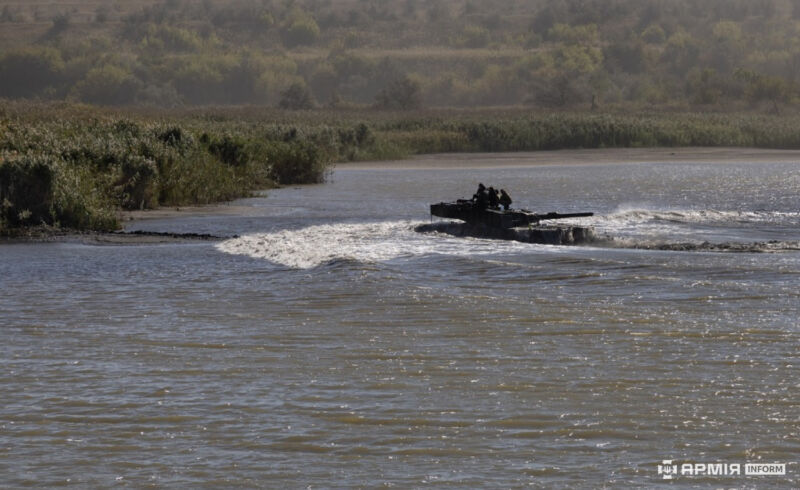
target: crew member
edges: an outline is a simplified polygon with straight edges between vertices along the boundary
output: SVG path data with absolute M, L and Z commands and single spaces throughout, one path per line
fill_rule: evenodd
M 479 183 L 478 188 L 476 192 L 473 196 L 473 200 L 477 200 L 480 195 L 485 193 L 486 189 L 484 185 L 485 184 Z
M 509 194 L 503 189 L 500 190 L 500 195 L 499 202 L 503 207 L 504 211 L 509 209 L 511 204 L 512 204 L 512 199 L 511 199 Z
M 498 209 L 499 199 L 500 199 L 496 189 L 490 186 L 488 190 L 488 196 L 487 201 L 490 208 L 494 209 Z
M 487 191 L 485 187 L 482 183 L 479 183 L 478 189 L 476 193 L 475 193 L 473 197 L 473 201 L 475 205 L 478 209 L 485 209 L 488 204 L 488 195 Z

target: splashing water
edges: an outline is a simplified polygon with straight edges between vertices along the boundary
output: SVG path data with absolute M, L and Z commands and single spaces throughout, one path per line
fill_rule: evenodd
M 392 221 L 367 223 L 344 223 L 309 226 L 305 228 L 247 235 L 219 243 L 216 248 L 225 253 L 263 259 L 289 268 L 306 269 L 341 260 L 351 260 L 364 263 L 377 263 L 404 257 L 415 257 L 434 254 L 456 256 L 478 256 L 501 253 L 530 252 L 546 250 L 553 254 L 560 247 L 497 240 L 456 237 L 442 233 L 418 233 L 413 229 L 424 222 Z M 800 219 L 800 213 L 746 212 L 703 210 L 696 211 L 678 210 L 651 210 L 629 209 L 603 216 L 562 220 L 561 223 L 591 226 L 613 238 L 607 245 L 618 247 L 667 249 L 689 251 L 765 251 L 798 250 L 798 241 L 734 243 L 727 241 L 717 241 L 711 244 L 698 233 L 697 225 L 726 225 L 785 223 Z
M 794 230 L 800 225 L 800 212 L 726 211 L 710 209 L 691 210 L 679 209 L 642 209 L 621 207 L 612 213 L 588 219 L 562 221 L 567 223 L 594 226 L 600 234 L 614 239 L 607 244 L 616 247 L 622 247 L 688 251 L 714 251 L 769 252 L 797 250 L 800 245 L 794 234 L 779 232 L 772 234 L 776 230 Z M 775 240 L 776 236 L 790 238 Z M 745 237 L 752 237 L 755 241 L 748 241 Z
M 395 221 L 368 223 L 347 223 L 311 226 L 297 230 L 283 230 L 271 233 L 252 234 L 225 241 L 217 245 L 217 249 L 226 253 L 262 259 L 291 268 L 305 269 L 340 260 L 354 260 L 360 262 L 382 262 L 403 257 L 411 257 L 434 254 L 462 256 L 486 255 L 501 252 L 541 249 L 542 245 L 467 238 L 458 238 L 436 233 L 421 234 L 413 230 L 422 222 Z
M 800 224 L 800 212 L 770 212 L 748 211 L 725 211 L 709 209 L 701 210 L 688 210 L 674 209 L 660 210 L 619 208 L 618 210 L 604 217 L 605 224 L 611 225 L 615 224 L 626 225 L 653 222 L 684 224 L 700 223 L 705 224 L 715 223 L 726 224 L 766 223 L 785 224 Z

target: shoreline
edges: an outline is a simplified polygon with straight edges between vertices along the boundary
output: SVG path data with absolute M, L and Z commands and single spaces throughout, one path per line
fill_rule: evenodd
M 98 246 L 107 245 L 125 245 L 164 244 L 185 242 L 210 241 L 221 241 L 238 237 L 237 235 L 231 236 L 219 236 L 207 234 L 189 233 L 180 233 L 145 231 L 138 230 L 134 231 L 119 230 L 110 232 L 96 231 L 83 231 L 45 227 L 36 227 L 24 230 L 20 235 L 0 236 L 0 247 L 4 244 L 57 243 L 75 243 Z
M 616 148 L 551 150 L 527 152 L 473 153 L 444 153 L 415 155 L 406 160 L 369 161 L 340 163 L 336 164 L 336 170 L 426 170 L 516 168 L 547 166 L 575 166 L 599 164 L 703 163 L 733 163 L 800 162 L 800 150 L 724 147 L 656 147 L 652 148 Z
M 199 205 L 177 206 L 165 206 L 154 209 L 148 209 L 132 211 L 121 211 L 119 218 L 124 230 L 126 224 L 133 222 L 138 222 L 162 219 L 168 219 L 180 216 L 239 216 L 247 213 L 250 207 L 234 203 L 245 198 L 229 201 Z

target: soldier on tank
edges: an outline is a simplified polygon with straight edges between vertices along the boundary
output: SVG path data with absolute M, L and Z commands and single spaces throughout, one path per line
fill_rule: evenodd
M 498 194 L 497 190 L 490 186 L 488 190 L 488 200 L 487 198 L 489 208 L 497 210 L 500 198 Z
M 512 200 L 509 195 L 504 189 L 500 189 L 500 196 L 499 201 L 500 205 L 502 205 L 504 210 L 508 210 L 509 209 L 511 204 L 512 204 Z
M 474 206 L 480 209 L 485 209 L 488 204 L 488 195 L 487 191 L 485 187 L 482 183 L 479 183 L 478 189 L 476 193 L 474 194 L 473 198 Z

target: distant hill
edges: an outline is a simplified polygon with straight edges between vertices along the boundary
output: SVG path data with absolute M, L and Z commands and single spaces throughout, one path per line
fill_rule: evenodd
M 103 105 L 193 106 L 254 104 L 296 109 L 316 107 L 377 107 L 396 110 L 430 107 L 523 106 L 546 109 L 634 108 L 638 109 L 794 111 L 800 77 L 800 0 L 396 0 L 224 0 L 66 0 L 0 1 L 0 98 L 77 101 Z

